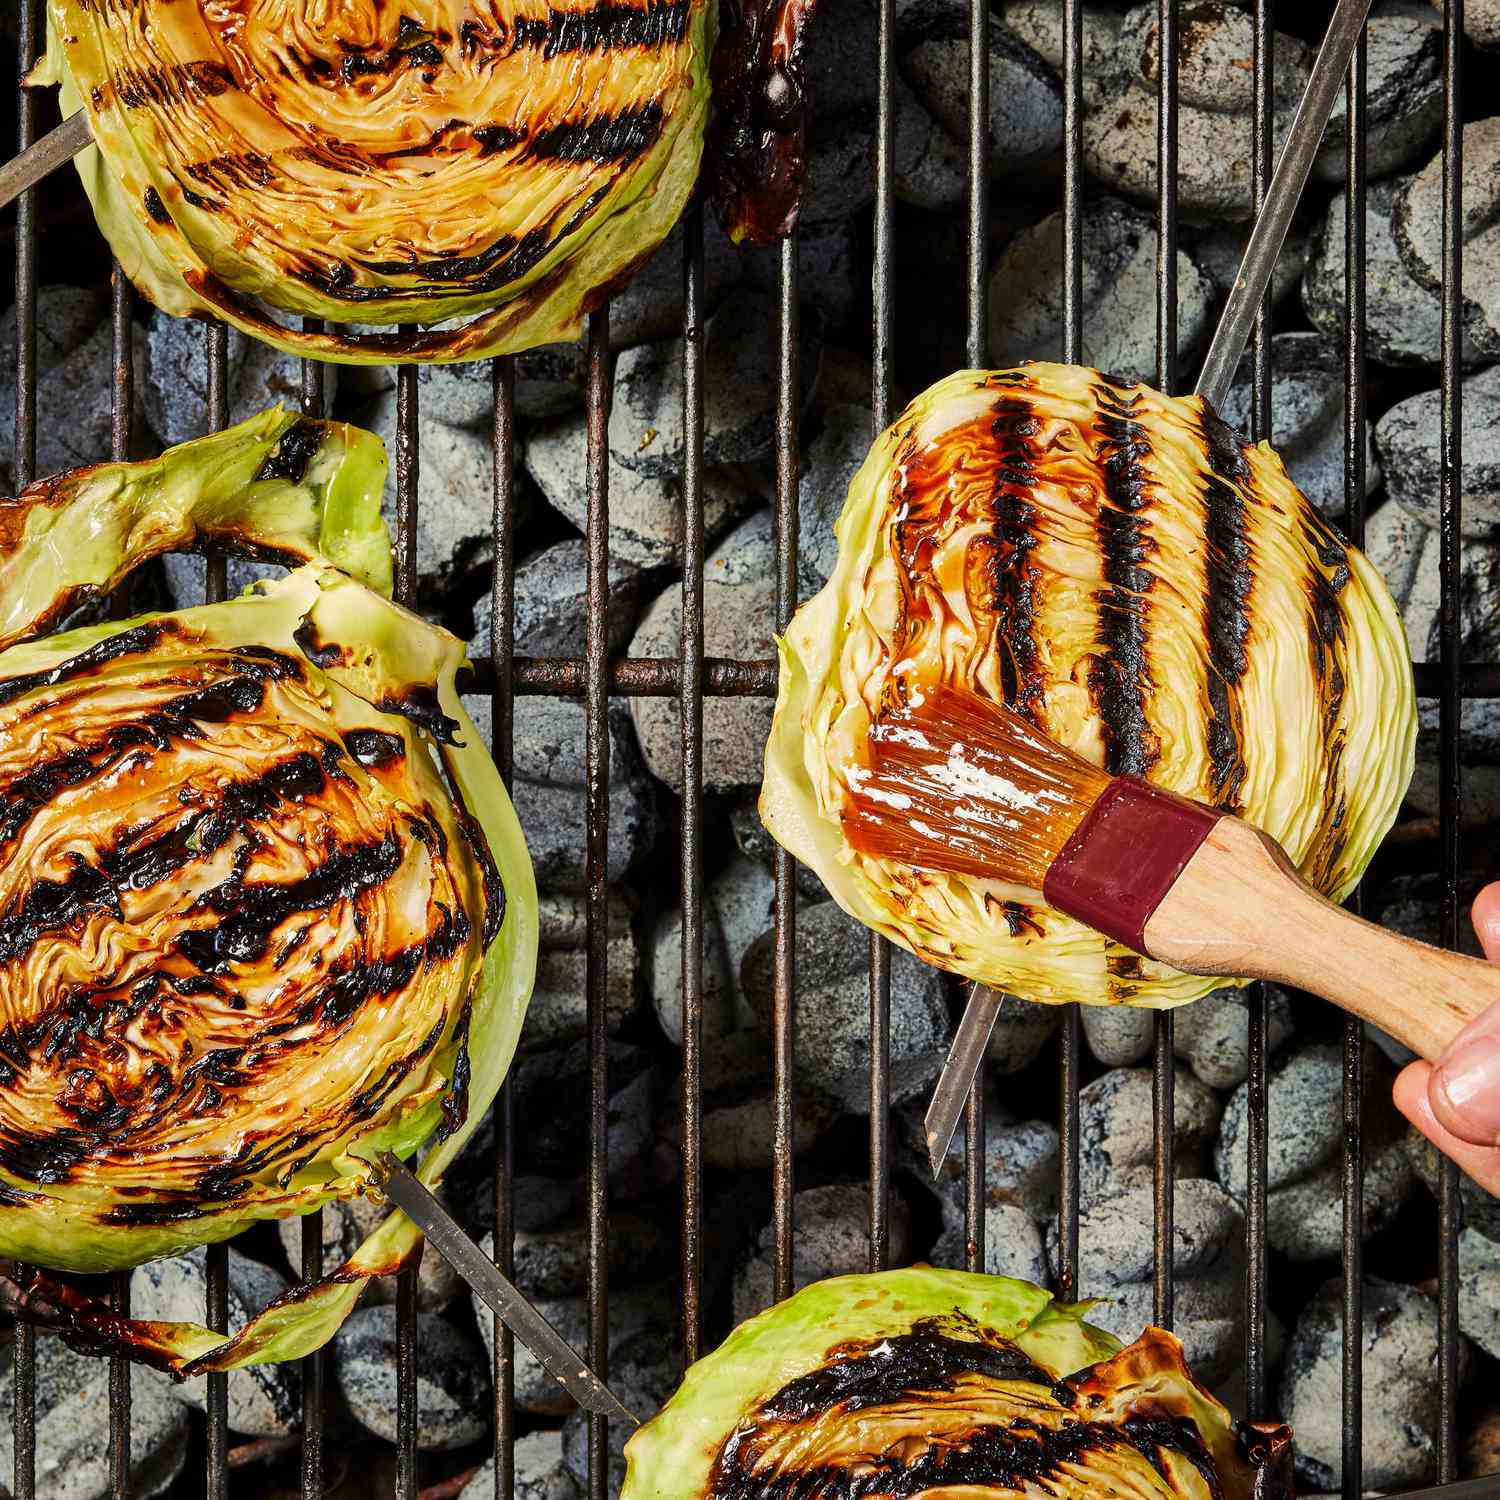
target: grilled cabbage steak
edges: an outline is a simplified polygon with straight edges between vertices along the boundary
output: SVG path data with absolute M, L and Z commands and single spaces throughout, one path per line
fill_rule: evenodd
M 6 640 L 50 622 L 81 584 L 106 586 L 152 552 L 212 538 L 305 564 L 230 601 L 69 631 L 0 650 L 0 1255 L 61 1271 L 120 1269 L 372 1189 L 374 1152 L 423 1153 L 418 1176 L 434 1185 L 486 1111 L 513 1053 L 535 970 L 538 907 L 530 858 L 502 781 L 459 702 L 462 643 L 388 600 L 391 555 L 379 508 L 385 461 L 379 439 L 353 429 L 272 412 L 144 463 L 103 465 L 36 486 L 0 512 L 0 573 L 7 581 Z M 187 1373 L 298 1356 L 326 1341 L 354 1305 L 367 1277 L 396 1269 L 420 1244 L 414 1225 L 395 1214 L 327 1281 L 298 1287 L 230 1338 L 191 1324 L 129 1323 L 49 1280 L 30 1299 L 65 1334 Z
M 531 0 L 442 0 L 415 11 L 378 0 L 351 0 L 330 10 L 277 0 L 143 0 L 127 5 L 48 0 L 48 54 L 31 81 L 60 84 L 62 110 L 87 109 L 94 142 L 77 164 L 105 238 L 139 290 L 169 314 L 215 314 L 257 338 L 294 353 L 345 363 L 479 359 L 575 336 L 585 313 L 666 238 L 696 182 L 709 108 L 710 0 L 633 0 L 554 7 Z M 304 330 L 277 313 L 364 325 L 463 323 L 413 331 Z
M 1013 708 L 1041 730 L 1113 773 L 1130 773 L 1237 814 L 1277 838 L 1309 882 L 1337 901 L 1353 887 L 1395 817 L 1413 769 L 1416 718 L 1413 679 L 1401 621 L 1383 580 L 1298 491 L 1268 444 L 1248 445 L 1198 397 L 1171 398 L 1082 368 L 1034 362 L 1011 370 L 958 372 L 919 396 L 879 439 L 853 481 L 838 524 L 838 566 L 825 588 L 798 611 L 781 643 L 779 693 L 759 811 L 771 834 L 817 874 L 844 910 L 930 963 L 1035 1001 L 1177 1006 L 1227 982 L 1187 975 L 1127 950 L 1046 905 L 1036 889 L 916 868 L 859 854 L 844 837 L 841 812 L 875 718 L 910 690 L 943 682 Z
M 1142 1500 L 1290 1500 L 1290 1439 L 1286 1429 L 1237 1427 L 1222 1406 L 1193 1382 L 1174 1336 L 1153 1328 L 1127 1349 L 1082 1319 L 1088 1307 L 1059 1305 L 1046 1291 L 1023 1281 L 921 1267 L 818 1282 L 740 1326 L 715 1352 L 693 1365 L 664 1410 L 629 1438 L 623 1500 L 784 1500 L 812 1494 L 843 1500 L 993 1493 L 1061 1500 L 1114 1496 Z

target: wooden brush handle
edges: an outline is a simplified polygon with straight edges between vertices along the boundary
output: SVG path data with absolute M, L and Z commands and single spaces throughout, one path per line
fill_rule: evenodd
M 1303 881 L 1274 840 L 1243 822 L 1226 816 L 1218 821 L 1145 925 L 1147 953 L 1190 973 L 1236 975 L 1275 981 L 1318 994 L 1382 1029 L 1425 1058 L 1435 1061 L 1463 1026 L 1500 999 L 1500 966 L 1426 945 L 1366 922 L 1328 901 Z

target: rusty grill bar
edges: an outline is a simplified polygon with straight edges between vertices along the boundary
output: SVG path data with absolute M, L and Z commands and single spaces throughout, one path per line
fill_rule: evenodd
M 684 318 L 683 602 L 677 659 L 608 659 L 608 420 L 612 396 L 607 305 L 590 316 L 586 337 L 588 367 L 587 648 L 581 659 L 516 656 L 513 623 L 517 493 L 514 361 L 494 360 L 492 620 L 488 659 L 477 663 L 477 687 L 492 697 L 494 758 L 510 785 L 516 694 L 583 698 L 587 717 L 587 883 L 589 1359 L 608 1377 L 607 1036 L 608 704 L 612 695 L 676 697 L 680 711 L 682 764 L 682 1326 L 686 1358 L 703 1353 L 703 709 L 705 697 L 775 696 L 775 660 L 709 658 L 704 646 L 704 210 L 696 206 L 686 217 L 683 266 Z M 1444 0 L 1441 594 L 1439 661 L 1416 665 L 1417 692 L 1439 700 L 1442 941 L 1456 947 L 1459 930 L 1460 709 L 1463 698 L 1500 696 L 1500 664 L 1460 664 L 1462 0 Z M 1345 267 L 1345 530 L 1363 543 L 1365 499 L 1364 383 L 1366 46 L 1361 40 L 1347 83 Z M 1350 1018 L 1343 1026 L 1343 1496 L 1361 1495 L 1362 1026 Z M 773 1277 L 777 1299 L 793 1288 L 793 1092 L 795 871 L 789 854 L 775 853 Z M 784 628 L 798 603 L 798 244 L 794 235 L 780 249 L 777 360 L 775 544 L 777 629 Z M 1268 1009 L 1261 992 L 1250 999 L 1246 1398 L 1250 1418 L 1268 1415 L 1266 1213 Z M 894 0 L 880 0 L 871 339 L 875 432 L 892 418 L 894 193 L 893 186 Z M 1157 385 L 1170 392 L 1182 384 L 1176 358 L 1177 47 L 1182 0 L 1157 0 L 1163 64 L 1158 70 Z M 987 364 L 988 134 L 987 0 L 971 0 L 966 345 L 953 356 Z M 1067 362 L 1082 356 L 1082 0 L 1064 0 L 1062 349 Z M 888 1264 L 890 949 L 870 939 L 869 1265 Z M 37 403 L 37 194 L 20 198 L 16 222 L 16 485 L 34 479 Z M 1170 1327 L 1173 1313 L 1173 1027 L 1170 1013 L 1157 1014 L 1153 1047 L 1155 1319 Z M 1059 1033 L 1059 1295 L 1071 1301 L 1079 1289 L 1079 1008 L 1068 1006 Z M 1440 1198 L 1439 1480 L 1457 1476 L 1457 1179 L 1445 1164 Z M 419 503 L 417 369 L 399 369 L 396 449 L 397 599 L 413 600 Z M 416 1500 L 416 1268 L 399 1274 L 397 1495 Z M 1272 168 L 1273 0 L 1254 0 L 1254 206 L 1263 201 Z M 13 1494 L 35 1500 L 35 1332 L 16 1330 Z M 130 288 L 117 267 L 112 277 L 112 452 L 124 457 L 129 446 L 133 389 Z M 965 1108 L 965 1261 L 982 1266 L 985 1240 L 983 1076 Z M 513 1271 L 512 1096 L 508 1085 L 496 1099 L 494 1253 L 501 1270 Z M 493 1361 L 496 1500 L 513 1492 L 513 1337 L 497 1326 Z M 323 1356 L 303 1360 L 302 1495 L 323 1496 Z M 117 1359 L 109 1371 L 112 1494 L 129 1495 L 130 1368 Z M 1256 317 L 1250 360 L 1252 437 L 1271 437 L 1272 355 L 1269 298 Z M 228 1490 L 227 1376 L 209 1377 L 205 1495 L 222 1498 Z M 209 380 L 205 428 L 223 427 L 228 417 L 226 328 L 206 328 Z M 209 1248 L 204 1306 L 210 1327 L 227 1327 L 227 1247 Z M 588 1430 L 589 1500 L 608 1495 L 607 1424 L 595 1416 Z M 19 67 L 24 74 L 42 48 L 41 0 L 20 0 Z M 320 1215 L 302 1220 L 302 1275 L 323 1273 Z M 21 90 L 18 146 L 38 135 L 38 99 Z M 322 371 L 304 366 L 302 410 L 322 413 Z M 224 558 L 207 561 L 207 597 L 225 597 Z M 113 1305 L 128 1308 L 129 1274 L 112 1279 Z

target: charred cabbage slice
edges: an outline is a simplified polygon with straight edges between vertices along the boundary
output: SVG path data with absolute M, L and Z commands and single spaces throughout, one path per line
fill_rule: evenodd
M 818 875 L 847 912 L 935 965 L 1036 1001 L 1174 1006 L 1224 984 L 1143 959 L 1046 906 L 1037 890 L 926 872 L 858 856 L 841 835 L 845 777 L 885 696 L 939 680 L 1008 704 L 1040 729 L 1113 772 L 1129 772 L 1236 813 L 1278 838 L 1309 881 L 1336 900 L 1352 888 L 1393 820 L 1412 772 L 1416 715 L 1412 675 L 1401 621 L 1383 580 L 1296 489 L 1271 447 L 1246 443 L 1197 397 L 1173 398 L 1081 368 L 1039 363 L 997 372 L 961 371 L 928 390 L 878 440 L 852 483 L 838 525 L 839 561 L 829 584 L 796 614 L 781 645 L 780 685 L 759 810 L 770 832 Z
M 87 108 L 95 145 L 77 158 L 81 177 L 110 246 L 140 291 L 170 314 L 212 313 L 279 348 L 336 362 L 479 359 L 575 336 L 584 313 L 663 240 L 696 182 L 709 106 L 708 60 L 714 8 L 710 0 L 649 0 L 552 8 L 515 0 L 475 7 L 448 0 L 411 11 L 361 0 L 311 14 L 302 5 L 223 7 L 204 0 L 138 0 L 130 5 L 48 0 L 48 55 L 32 82 L 61 84 L 63 112 Z M 470 319 L 459 327 L 404 333 L 306 332 L 274 317 L 270 309 L 346 324 L 391 325 Z
M 663 1411 L 629 1439 L 623 1500 L 771 1500 L 805 1495 L 905 1497 L 990 1491 L 1067 1500 L 1109 1495 L 1186 1500 L 1275 1500 L 1288 1496 L 1286 1431 L 1237 1429 L 1222 1406 L 1192 1382 L 1175 1337 L 1152 1328 L 1128 1349 L 1082 1320 L 1086 1308 L 1055 1305 L 1047 1292 L 1021 1280 L 918 1268 L 818 1282 L 740 1326 L 717 1351 L 694 1364 Z
M 15 499 L 0 498 L 0 647 L 52 627 L 85 598 L 112 589 L 140 564 L 165 552 L 219 547 L 292 567 L 321 556 L 386 596 L 393 586 L 390 539 L 379 509 L 387 459 L 379 437 L 346 424 L 303 418 L 277 407 L 225 430 L 169 449 L 156 459 L 134 463 L 108 463 L 72 470 L 36 482 Z
M 512 1056 L 534 976 L 539 925 L 533 868 L 506 789 L 457 696 L 463 644 L 323 560 L 344 545 L 374 583 L 389 585 L 389 553 L 377 554 L 383 448 L 370 434 L 268 414 L 227 433 L 180 446 L 155 465 L 115 465 L 60 478 L 49 493 L 11 505 L 0 557 L 30 601 L 6 618 L 11 636 L 38 628 L 80 579 L 115 580 L 136 560 L 200 535 L 311 563 L 229 602 L 77 630 L 0 650 L 0 1255 L 77 1273 L 120 1269 L 370 1189 L 372 1152 L 423 1153 L 418 1175 L 435 1184 L 487 1110 Z M 66 1336 L 187 1372 L 295 1357 L 325 1342 L 353 1306 L 367 1277 L 395 1270 L 419 1245 L 415 1226 L 395 1214 L 325 1282 L 296 1288 L 230 1339 L 196 1325 L 130 1323 L 48 1278 L 29 1297 Z M 31 586 L 53 535 L 73 540 L 45 579 Z

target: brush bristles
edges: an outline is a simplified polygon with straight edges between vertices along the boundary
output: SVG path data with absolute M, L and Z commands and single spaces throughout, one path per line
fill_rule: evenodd
M 846 840 L 860 853 L 916 868 L 991 879 L 1039 890 L 1053 860 L 1112 779 L 1107 773 L 1045 736 L 1005 706 L 956 688 L 914 689 L 908 702 L 880 717 L 869 733 L 866 765 L 850 768 L 843 823 Z

